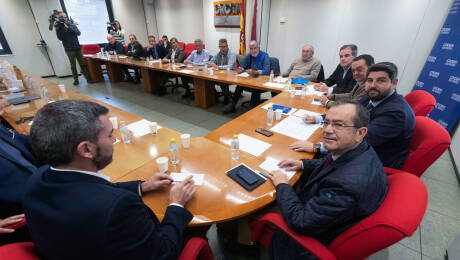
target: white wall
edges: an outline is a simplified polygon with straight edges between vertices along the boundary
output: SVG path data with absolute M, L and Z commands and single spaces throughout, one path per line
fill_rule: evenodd
M 2 6 L 0 9 L 0 24 L 9 46 L 13 54 L 0 57 L 0 59 L 5 60 L 12 64 L 16 65 L 20 68 L 33 73 L 44 76 L 49 75 L 53 75 L 54 73 L 44 50 L 44 49 L 35 45 L 40 42 L 41 38 L 33 17 L 33 15 L 28 3 L 27 0 L 9 0 L 7 1 L 2 1 Z
M 457 128 L 457 129 L 453 135 L 452 138 L 450 148 L 452 152 L 453 158 L 454 163 L 459 171 L 460 171 L 460 128 Z
M 154 4 L 159 35 L 167 35 L 168 38 L 177 37 L 180 42 L 190 43 L 199 38 L 204 39 L 203 9 L 203 5 L 202 0 L 155 0 Z M 207 49 L 209 45 L 205 42 Z
M 144 46 L 146 46 L 148 42 L 147 37 L 147 30 L 146 19 L 144 11 L 144 4 L 142 0 L 112 0 L 112 5 L 114 14 L 114 18 L 120 22 L 125 33 L 125 43 L 128 44 L 129 40 L 129 35 L 132 34 L 136 35 L 138 41 Z
M 309 43 L 315 47 L 315 56 L 322 61 L 325 71 L 326 77 L 332 73 L 339 61 L 338 52 L 341 45 L 349 43 L 357 44 L 360 55 L 365 53 L 373 55 L 377 62 L 384 61 L 393 61 L 400 70 L 400 77 L 399 92 L 405 94 L 411 90 L 435 41 L 453 0 L 389 0 L 385 1 L 375 0 L 346 0 L 342 1 L 328 0 L 319 1 L 313 0 L 280 0 L 272 2 L 270 14 L 270 23 L 268 53 L 280 59 L 281 69 L 285 70 L 294 59 L 300 56 L 302 45 Z M 281 25 L 279 19 L 284 16 L 288 18 L 287 23 Z
M 157 24 L 155 11 L 153 3 L 155 1 L 151 0 L 143 0 L 145 17 L 146 18 L 147 30 L 148 35 L 152 35 L 155 36 L 157 41 L 159 40 L 158 36 L 159 37 L 157 29 Z

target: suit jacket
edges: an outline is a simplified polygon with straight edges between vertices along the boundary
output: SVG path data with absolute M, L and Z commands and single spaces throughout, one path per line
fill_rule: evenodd
M 0 149 L 0 169 L 1 167 L 0 176 L 0 219 L 14 215 L 23 213 L 22 204 L 26 182 L 32 174 L 38 172 L 27 167 L 20 163 L 11 155 Z M 13 139 L 13 134 L 6 128 L 0 125 L 0 138 L 4 141 L 17 149 L 23 156 L 27 160 L 32 164 L 38 167 L 38 164 L 31 151 L 30 142 L 30 137 L 28 136 L 15 133 Z
M 137 57 L 135 58 L 143 57 L 144 55 L 144 53 L 143 48 L 141 44 L 137 42 L 133 43 L 135 44 L 129 43 L 128 46 L 127 55 L 130 56 Z
M 340 234 L 377 210 L 385 198 L 388 188 L 387 176 L 379 159 L 373 148 L 365 140 L 358 146 L 342 155 L 323 169 L 326 158 L 307 160 L 303 160 L 304 172 L 300 184 L 301 190 L 298 196 L 289 184 L 280 184 L 276 186 L 277 203 L 285 220 L 290 228 L 301 234 L 313 237 L 327 245 Z M 291 257 L 308 256 L 307 250 L 301 248 L 292 240 L 278 230 L 275 234 L 275 240 L 271 243 L 275 252 L 280 250 Z
M 156 49 L 158 57 L 156 57 L 156 59 L 160 59 L 164 58 L 166 54 L 166 50 L 162 45 L 158 44 L 157 44 L 152 48 L 148 47 L 145 53 L 145 57 L 153 57 L 155 58 L 154 52 L 154 48 Z
M 395 91 L 392 95 L 383 101 L 376 107 L 370 111 L 370 122 L 366 139 L 373 147 L 378 155 L 384 166 L 397 169 L 401 169 L 409 154 L 410 144 L 415 124 L 415 116 L 413 111 L 406 101 L 403 96 L 399 94 Z M 366 95 L 359 101 L 366 107 L 369 103 L 370 97 Z
M 138 193 L 140 181 L 112 183 L 98 177 L 71 171 L 67 172 L 55 171 L 47 168 L 31 177 L 27 185 L 24 201 L 24 208 L 30 233 L 35 244 L 44 259 L 177 259 L 181 250 L 182 236 L 183 231 L 193 217 L 187 209 L 177 206 L 169 206 L 161 223 L 157 219 L 155 215 L 143 202 Z
M 175 56 L 175 62 L 177 62 L 182 63 L 185 59 L 185 52 L 179 47 L 181 46 L 177 46 Z M 165 58 L 170 60 L 172 55 L 172 49 L 170 49 L 168 53 L 165 57 Z
M 124 48 L 122 43 L 118 41 L 115 41 L 115 44 L 111 45 L 113 44 L 107 43 L 105 46 L 103 50 L 104 52 L 108 51 L 106 52 L 113 51 L 117 53 L 115 54 L 123 54 L 125 53 Z
M 334 101 L 345 100 L 352 100 L 359 101 L 363 96 L 367 95 L 367 93 L 365 89 L 365 83 L 362 84 L 356 83 L 355 87 L 353 88 L 351 92 L 348 93 L 334 94 L 333 102 L 332 100 L 326 103 L 326 107 L 329 108 L 331 107 L 334 102 Z
M 344 69 L 339 64 L 329 78 L 326 79 L 325 84 L 329 86 L 334 86 L 332 85 L 337 84 L 337 86 L 333 89 L 333 93 L 346 93 L 350 92 L 353 88 L 355 86 L 356 82 L 353 77 L 352 72 L 350 67 L 345 77 L 343 78 Z

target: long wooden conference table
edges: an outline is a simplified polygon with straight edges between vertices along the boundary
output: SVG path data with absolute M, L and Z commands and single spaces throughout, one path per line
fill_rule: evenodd
M 297 139 L 275 133 L 269 138 L 255 132 L 255 128 L 262 127 L 266 128 L 266 110 L 260 107 L 269 102 L 323 113 L 327 110 L 323 107 L 312 105 L 313 96 L 307 96 L 304 100 L 299 96 L 291 98 L 288 93 L 284 92 L 215 130 L 204 137 L 191 139 L 191 145 L 189 149 L 180 148 L 180 164 L 176 166 L 169 165 L 169 172 L 198 173 L 204 173 L 203 185 L 197 187 L 197 193 L 186 206 L 194 216 L 189 226 L 210 225 L 214 223 L 229 221 L 260 210 L 275 200 L 275 190 L 270 180 L 250 192 L 246 190 L 226 175 L 226 171 L 242 162 L 254 170 L 264 171 L 259 166 L 266 158 L 271 157 L 279 160 L 288 159 L 312 158 L 314 154 L 293 152 L 288 145 Z M 113 162 L 101 172 L 111 177 L 111 182 L 149 179 L 158 169 L 155 159 L 160 156 L 169 156 L 169 138 L 175 138 L 180 141 L 180 133 L 163 126 L 156 135 L 132 136 L 131 143 L 127 144 L 120 142 L 114 144 Z M 129 124 L 143 119 L 143 118 L 82 94 L 69 88 L 63 93 L 54 82 L 23 72 L 37 82 L 46 86 L 52 100 L 67 99 L 77 99 L 95 102 L 110 108 L 109 116 L 117 116 L 119 121 L 125 121 Z M 254 156 L 241 150 L 239 161 L 232 160 L 228 142 L 232 135 L 241 133 L 272 144 L 261 156 Z M 7 107 L 3 116 L 19 133 L 28 134 L 30 130 L 29 122 L 19 124 L 14 123 L 21 118 L 33 115 L 47 103 L 43 98 L 25 104 Z M 150 192 L 143 195 L 143 200 L 161 220 L 169 203 L 169 187 L 162 190 Z M 313 142 L 319 141 L 321 133 L 319 129 L 308 139 Z M 256 79 L 245 79 L 248 85 L 253 80 L 256 87 L 262 85 L 261 78 Z M 297 172 L 290 181 L 291 185 L 295 184 L 302 172 Z M 240 84 L 240 79 L 231 82 L 230 75 L 226 82 L 230 84 Z M 121 140 L 120 129 L 115 129 L 114 136 Z M 29 88 L 28 92 L 40 92 Z M 203 76 L 207 81 L 209 76 Z M 196 78 L 201 77 L 198 72 Z M 280 121 L 275 121 L 275 125 Z

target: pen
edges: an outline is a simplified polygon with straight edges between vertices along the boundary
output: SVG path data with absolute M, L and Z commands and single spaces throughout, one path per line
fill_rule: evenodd
M 261 172 L 259 172 L 259 174 L 268 179 L 268 176 L 265 174 Z

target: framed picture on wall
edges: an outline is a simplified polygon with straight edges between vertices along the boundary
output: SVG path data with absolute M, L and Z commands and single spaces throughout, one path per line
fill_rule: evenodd
M 5 55 L 12 54 L 12 53 L 6 39 L 4 35 L 1 26 L 0 28 L 0 55 Z
M 221 27 L 240 28 L 240 17 L 242 9 L 242 0 L 231 0 L 229 1 L 216 1 L 212 4 L 214 4 L 214 23 L 215 27 Z

